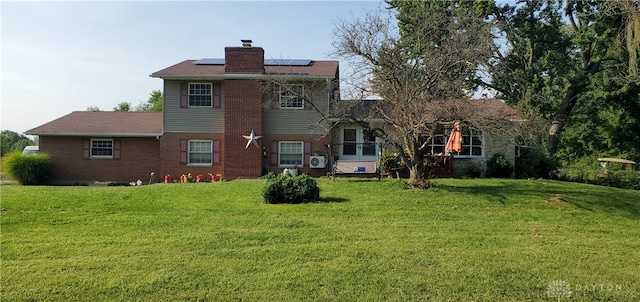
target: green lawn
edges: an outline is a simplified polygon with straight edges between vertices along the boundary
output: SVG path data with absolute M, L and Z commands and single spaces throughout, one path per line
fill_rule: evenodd
M 1 301 L 177 301 L 298 301 L 302 300 L 341 301 L 421 300 L 450 301 L 596 301 L 604 300 L 640 301 L 640 192 L 566 182 L 515 180 L 475 180 L 441 179 L 435 181 L 435 187 L 425 191 L 406 189 L 394 180 L 377 181 L 360 179 L 319 179 L 323 202 L 297 205 L 270 205 L 261 203 L 262 180 L 243 180 L 211 184 L 162 184 L 138 187 L 29 187 L 13 185 L 1 186 Z

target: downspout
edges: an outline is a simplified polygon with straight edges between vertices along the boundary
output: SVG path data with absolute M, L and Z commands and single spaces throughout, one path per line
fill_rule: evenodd
M 331 93 L 331 80 L 328 78 L 326 78 L 325 81 L 326 81 L 327 91 L 327 114 L 330 115 L 330 111 Z

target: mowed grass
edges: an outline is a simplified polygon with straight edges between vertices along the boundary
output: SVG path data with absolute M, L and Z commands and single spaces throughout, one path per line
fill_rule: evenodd
M 558 299 L 584 301 L 640 301 L 640 192 L 565 182 L 517 180 L 474 180 L 438 179 L 430 190 L 408 190 L 394 180 L 338 179 L 319 179 L 322 202 L 294 205 L 268 205 L 261 202 L 262 180 L 242 180 L 212 184 L 162 184 L 138 187 L 30 187 L 10 185 L 1 187 L 1 301 L 416 301 L 554 301 Z

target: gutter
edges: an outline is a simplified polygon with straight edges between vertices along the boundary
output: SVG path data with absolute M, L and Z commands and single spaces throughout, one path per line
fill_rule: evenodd
M 28 135 L 49 136 L 59 136 L 82 137 L 125 137 L 129 138 L 144 137 L 151 137 L 156 138 L 164 135 L 162 133 L 109 133 L 105 132 L 101 133 L 87 132 L 88 133 L 76 132 L 65 132 L 61 131 L 61 132 L 54 131 L 52 132 L 24 132 Z

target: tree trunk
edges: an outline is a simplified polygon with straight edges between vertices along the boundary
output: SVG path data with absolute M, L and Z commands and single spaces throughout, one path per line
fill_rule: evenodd
M 410 173 L 408 182 L 413 185 L 414 184 L 418 183 L 421 179 L 420 174 L 416 165 L 414 165 L 410 167 L 409 171 Z
M 408 167 L 410 173 L 409 177 L 408 184 L 414 187 L 427 188 L 429 187 L 429 181 L 424 177 L 425 171 L 424 162 L 419 160 L 415 161 L 416 160 L 412 161 L 412 165 Z
M 578 100 L 578 94 L 586 88 L 589 75 L 593 75 L 600 71 L 600 61 L 596 62 L 590 62 L 590 54 L 583 54 L 583 66 L 581 71 L 571 78 L 570 85 L 565 94 L 561 103 L 558 108 L 550 126 L 547 141 L 547 151 L 550 156 L 554 156 L 557 151 L 560 139 L 560 136 L 566 122 L 569 118 Z
M 577 102 L 577 90 L 572 85 L 567 91 L 564 97 L 562 102 L 558 108 L 554 117 L 551 123 L 548 134 L 547 143 L 547 151 L 549 155 L 553 156 L 557 152 L 558 146 L 560 140 L 560 136 L 565 124 Z

